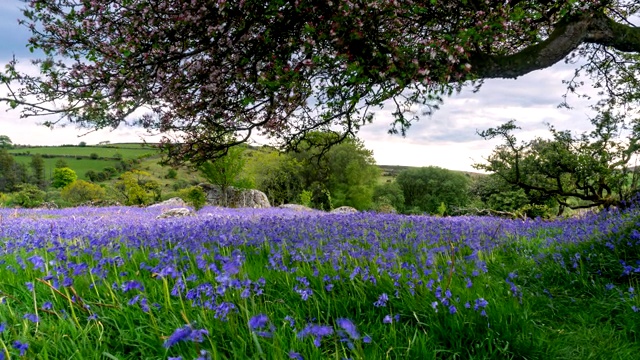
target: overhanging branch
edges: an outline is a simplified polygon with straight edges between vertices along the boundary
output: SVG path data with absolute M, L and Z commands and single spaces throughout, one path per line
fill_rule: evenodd
M 489 55 L 481 53 L 472 53 L 468 60 L 472 67 L 473 74 L 478 78 L 516 78 L 536 70 L 547 68 L 559 62 L 584 43 L 596 44 L 610 47 L 622 52 L 640 52 L 640 28 L 619 23 L 601 13 L 584 15 L 576 18 L 565 18 L 556 24 L 555 29 L 545 41 L 527 47 L 512 55 Z

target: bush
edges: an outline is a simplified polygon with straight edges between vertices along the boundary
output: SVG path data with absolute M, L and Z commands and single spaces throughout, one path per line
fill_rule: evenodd
M 46 193 L 38 188 L 37 186 L 30 184 L 24 184 L 22 185 L 18 185 L 17 187 L 19 191 L 12 196 L 10 201 L 12 205 L 16 205 L 27 208 L 31 208 L 36 207 L 42 204 L 44 200 Z
M 190 183 L 188 181 L 181 179 L 179 180 L 178 180 L 172 184 L 172 188 L 174 191 L 178 191 L 185 188 L 189 187 Z
M 167 174 L 165 176 L 166 179 L 176 179 L 178 174 L 178 173 L 175 169 L 171 168 L 169 170 L 168 168 Z
M 91 153 L 89 157 L 91 158 L 89 159 L 95 160 L 99 159 L 99 155 L 96 153 Z
M 55 168 L 53 172 L 53 176 L 52 185 L 55 188 L 63 188 L 77 180 L 77 174 L 71 169 L 67 167 L 61 168 Z
M 74 205 L 85 203 L 91 201 L 103 200 L 106 194 L 104 189 L 98 185 L 82 180 L 77 180 L 61 190 L 61 198 L 67 201 Z
M 191 186 L 191 187 L 184 189 L 179 192 L 179 196 L 186 202 L 193 206 L 196 211 L 202 208 L 206 203 L 206 195 L 203 189 L 199 186 Z

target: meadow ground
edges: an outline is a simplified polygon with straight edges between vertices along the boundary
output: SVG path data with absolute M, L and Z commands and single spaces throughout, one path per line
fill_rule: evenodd
M 155 219 L 162 209 L 114 207 L 53 210 L 0 210 L 0 358 L 86 359 L 506 359 L 638 359 L 640 352 L 640 299 L 637 295 L 640 270 L 640 212 L 634 209 L 550 222 L 511 220 L 483 217 L 458 217 L 444 218 L 366 213 L 336 215 L 319 212 L 303 213 L 282 209 L 225 209 L 205 207 L 192 217 L 173 219 Z

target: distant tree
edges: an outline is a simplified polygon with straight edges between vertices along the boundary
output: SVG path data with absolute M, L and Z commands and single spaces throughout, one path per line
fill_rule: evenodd
M 312 201 L 315 207 L 327 210 L 333 207 L 350 206 L 361 210 L 370 209 L 373 205 L 373 189 L 377 183 L 380 172 L 375 163 L 372 152 L 365 148 L 362 141 L 354 137 L 347 137 L 341 140 L 338 134 L 330 132 L 314 132 L 306 135 L 311 140 L 301 142 L 297 150 L 287 153 L 301 165 L 299 174 L 303 180 L 302 187 L 313 192 Z M 332 143 L 338 144 L 327 150 L 327 146 Z
M 453 171 L 433 166 L 431 167 L 411 168 L 401 171 L 396 178 L 396 181 L 402 190 L 405 200 L 405 207 L 409 210 L 416 210 L 420 212 L 426 212 L 430 214 L 440 214 L 443 202 L 446 209 L 445 214 L 449 214 L 452 208 L 465 206 L 469 200 L 468 190 L 469 182 L 469 178 L 463 174 Z
M 81 147 L 86 147 L 87 145 L 88 144 L 84 141 L 80 141 L 82 142 L 79 142 L 78 146 Z
M 32 183 L 33 183 L 41 189 L 46 188 L 45 173 L 45 163 L 41 154 L 35 154 L 31 156 L 30 166 L 32 170 L 33 179 Z
M 6 149 L 11 148 L 13 144 L 10 138 L 6 135 L 0 135 L 0 149 Z
M 68 167 L 68 163 L 63 159 L 57 159 L 55 163 L 54 168 L 64 168 Z
M 82 180 L 77 180 L 67 185 L 62 189 L 61 194 L 62 199 L 74 205 L 85 203 L 90 201 L 103 200 L 106 194 L 105 189 L 98 185 Z
M 57 168 L 53 169 L 52 186 L 55 188 L 61 189 L 77 180 L 77 174 L 71 169 L 67 167 Z
M 6 149 L 0 149 L 0 192 L 10 192 L 14 190 L 16 185 L 18 185 L 18 180 L 15 171 L 15 161 L 13 156 L 6 151 Z
M 290 155 L 274 150 L 256 152 L 249 165 L 253 165 L 252 170 L 252 174 L 255 179 L 256 188 L 264 192 L 272 205 L 279 205 L 289 203 L 297 203 L 299 199 L 299 195 L 304 189 L 304 179 L 302 175 L 302 164 Z
M 96 153 L 91 153 L 89 157 L 91 158 L 89 159 L 95 160 L 99 159 L 99 155 Z
M 635 121 L 630 129 L 624 117 L 605 112 L 590 120 L 595 130 L 575 136 L 569 131 L 559 131 L 549 125 L 550 139 L 536 138 L 527 142 L 518 142 L 512 131 L 519 129 L 512 120 L 498 127 L 479 132 L 480 136 L 486 139 L 501 138 L 505 143 L 496 147 L 485 163 L 475 164 L 476 168 L 496 174 L 506 182 L 523 190 L 528 197 L 534 196 L 544 200 L 552 199 L 559 204 L 559 215 L 566 208 L 575 209 L 597 207 L 624 206 L 639 190 L 640 172 L 629 163 L 640 153 L 640 124 Z
M 123 173 L 120 177 L 120 180 L 115 183 L 115 187 L 125 199 L 125 205 L 146 205 L 152 202 L 153 197 L 153 193 L 149 192 L 144 186 L 145 179 L 151 175 L 147 172 L 136 170 Z
M 396 181 L 382 184 L 374 186 L 373 201 L 379 205 L 387 204 L 392 206 L 392 207 L 399 212 L 404 212 L 405 204 L 405 199 L 403 194 L 402 189 Z
M 228 149 L 227 154 L 223 156 L 216 156 L 215 160 L 211 161 L 207 161 L 198 166 L 199 172 L 212 184 L 220 187 L 223 197 L 222 202 L 223 206 L 227 206 L 228 202 L 227 195 L 227 189 L 237 181 L 245 165 L 245 160 L 243 156 L 244 148 L 240 147 L 233 147 Z

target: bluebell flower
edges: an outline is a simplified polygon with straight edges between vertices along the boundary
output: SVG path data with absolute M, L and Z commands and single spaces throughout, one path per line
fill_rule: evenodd
M 28 290 L 28 291 L 32 292 L 34 290 L 34 286 L 32 282 L 26 282 L 25 285 Z
M 285 316 L 284 320 L 289 322 L 290 327 L 294 328 L 295 326 L 295 321 L 293 317 L 286 315 L 288 316 Z
M 449 310 L 450 314 L 454 314 L 458 312 L 457 311 L 456 307 L 453 304 L 449 306 Z
M 312 324 L 308 324 L 304 329 L 297 333 L 297 338 L 303 338 L 307 336 L 311 336 L 314 337 L 314 344 L 316 347 L 320 347 L 322 337 L 329 336 L 333 334 L 334 332 L 333 328 L 329 326 L 320 325 Z
M 292 350 L 288 353 L 289 359 L 298 360 L 304 360 L 303 356 L 299 353 L 296 352 Z
M 383 323 L 388 324 L 392 323 L 393 321 L 393 319 L 390 315 L 386 315 L 383 319 Z
M 39 318 L 38 316 L 34 314 L 28 313 L 23 316 L 23 319 L 26 319 L 34 323 L 38 323 L 39 322 Z
M 13 342 L 13 347 L 18 350 L 19 350 L 20 356 L 24 356 L 29 347 L 28 343 L 24 343 L 17 340 Z
M 379 307 L 385 307 L 389 299 L 387 294 L 386 293 L 382 293 L 376 302 L 374 302 L 374 306 Z
M 370 343 L 372 342 L 372 338 L 368 335 L 365 335 L 363 338 L 363 342 L 366 343 Z
M 260 329 L 266 327 L 269 321 L 268 316 L 264 314 L 259 314 L 249 319 L 248 323 L 251 330 L 255 330 Z
M 357 340 L 361 337 L 357 330 L 355 325 L 350 319 L 344 318 L 339 318 L 336 322 L 353 340 Z
M 131 281 L 126 281 L 122 284 L 121 288 L 123 292 L 126 292 L 134 290 L 144 291 L 144 286 L 139 282 L 135 280 L 129 280 Z
M 1 323 L 0 324 L 0 333 L 2 333 L 6 330 L 7 326 L 7 323 L 5 322 Z
M 606 284 L 605 287 L 606 290 L 611 290 L 615 288 L 615 285 L 610 283 L 608 284 Z

